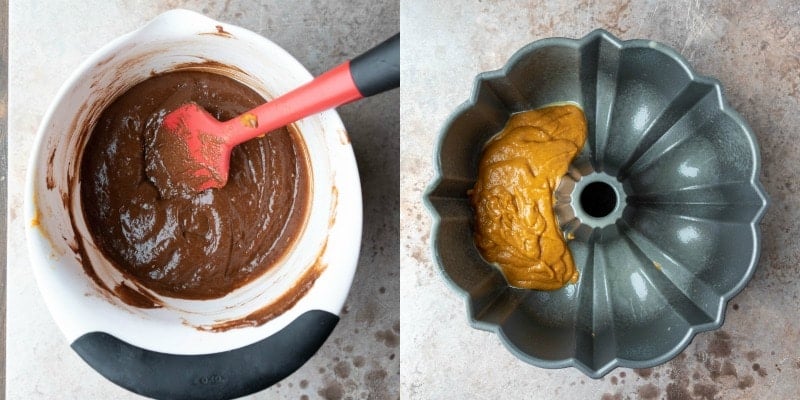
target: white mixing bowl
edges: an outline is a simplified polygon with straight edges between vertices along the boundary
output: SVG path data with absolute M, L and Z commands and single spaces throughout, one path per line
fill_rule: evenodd
M 80 157 L 98 116 L 118 95 L 155 73 L 192 68 L 225 74 L 251 87 L 269 100 L 313 79 L 310 73 L 285 50 L 255 33 L 181 9 L 163 13 L 142 28 L 112 41 L 85 61 L 62 87 L 40 125 L 28 170 L 25 207 L 29 252 L 40 290 L 55 321 L 71 344 L 88 334 L 102 332 L 142 351 L 179 355 L 207 355 L 227 352 L 271 338 L 311 309 L 338 316 L 351 285 L 360 248 L 362 213 L 359 177 L 351 145 L 339 116 L 333 109 L 294 123 L 304 140 L 310 159 L 312 178 L 312 200 L 306 227 L 285 260 L 257 279 L 219 299 L 198 301 L 169 298 L 150 292 L 164 306 L 160 308 L 139 308 L 126 304 L 110 290 L 128 279 L 112 266 L 94 244 L 83 217 L 80 192 Z M 269 306 L 280 308 L 280 301 L 290 307 L 264 324 L 214 332 L 207 329 L 241 318 Z M 319 272 L 318 278 L 299 300 L 281 298 L 304 277 Z M 103 285 L 86 274 L 93 270 Z M 321 344 L 317 337 L 312 339 L 315 347 Z

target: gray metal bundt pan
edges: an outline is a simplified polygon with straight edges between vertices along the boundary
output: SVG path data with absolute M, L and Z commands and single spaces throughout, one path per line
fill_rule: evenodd
M 667 46 L 647 40 L 622 41 L 599 29 L 581 39 L 553 38 L 536 41 L 519 50 L 501 70 L 478 74 L 471 99 L 458 108 L 446 124 L 436 147 L 436 176 L 424 198 L 435 219 L 432 236 L 434 257 L 445 277 L 466 298 L 471 326 L 495 332 L 518 358 L 544 368 L 575 367 L 596 379 L 618 366 L 644 368 L 667 362 L 685 348 L 696 333 L 721 327 L 726 302 L 744 287 L 757 265 L 760 246 L 759 222 L 768 206 L 768 198 L 759 182 L 760 156 L 755 136 L 737 113 L 726 103 L 718 80 L 696 75 L 682 56 Z M 482 259 L 473 242 L 473 215 L 466 194 L 475 182 L 478 162 L 484 143 L 504 126 L 510 114 L 568 100 L 582 106 L 588 122 L 588 142 L 557 191 L 557 215 L 563 230 L 575 238 L 568 243 L 581 275 L 577 283 L 553 292 L 510 288 L 499 270 Z M 593 200 L 578 201 L 587 184 L 598 181 L 610 186 L 618 198 L 609 215 L 594 217 L 585 212 Z

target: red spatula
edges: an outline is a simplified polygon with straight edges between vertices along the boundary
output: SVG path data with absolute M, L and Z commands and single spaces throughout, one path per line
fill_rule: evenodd
M 197 192 L 207 189 L 223 187 L 227 183 L 231 151 L 234 146 L 313 114 L 392 89 L 399 87 L 399 33 L 391 38 L 350 61 L 347 61 L 300 87 L 228 121 L 220 122 L 199 105 L 192 103 L 185 104 L 165 116 L 161 126 L 149 140 L 145 153 L 147 175 L 156 185 L 162 197 L 173 197 L 179 194 Z

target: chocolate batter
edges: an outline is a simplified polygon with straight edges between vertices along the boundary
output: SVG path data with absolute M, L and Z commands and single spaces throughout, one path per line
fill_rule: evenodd
M 182 192 L 173 197 L 163 198 L 147 176 L 144 152 L 146 140 L 160 124 L 162 118 L 180 105 L 191 101 L 200 105 L 221 121 L 232 118 L 266 101 L 262 97 L 242 84 L 221 75 L 195 71 L 179 71 L 152 77 L 134 87 L 114 101 L 101 115 L 84 151 L 81 163 L 81 194 L 84 214 L 95 242 L 106 256 L 122 271 L 153 291 L 166 296 L 191 299 L 207 299 L 221 297 L 265 272 L 286 254 L 302 231 L 308 214 L 310 195 L 310 172 L 304 143 L 295 131 L 283 128 L 238 146 L 233 150 L 228 184 L 224 187 L 196 193 Z

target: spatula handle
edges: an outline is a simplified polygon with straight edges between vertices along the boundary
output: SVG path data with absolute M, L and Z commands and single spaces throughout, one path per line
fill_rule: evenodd
M 399 45 L 400 37 L 399 33 L 391 38 L 352 60 L 343 63 L 319 76 L 310 82 L 246 113 L 241 116 L 223 124 L 225 134 L 229 139 L 231 147 L 308 116 L 398 87 L 400 82 L 399 65 Z
M 368 97 L 389 90 L 399 87 L 400 81 L 399 62 L 400 64 L 400 34 L 398 33 L 389 39 L 359 56 L 353 59 L 350 63 L 350 72 L 353 80 L 356 86 L 363 97 Z

